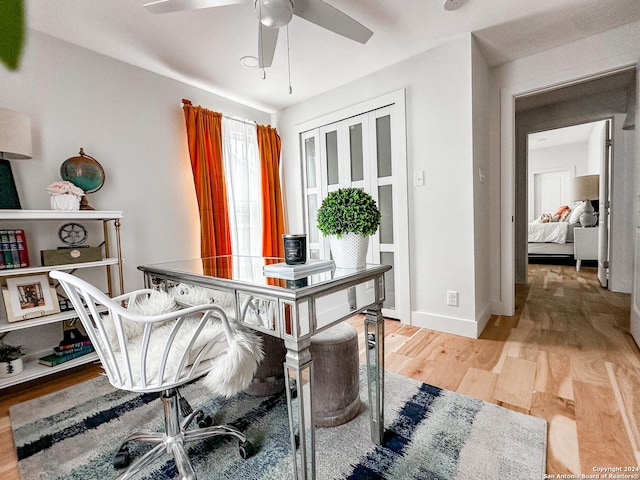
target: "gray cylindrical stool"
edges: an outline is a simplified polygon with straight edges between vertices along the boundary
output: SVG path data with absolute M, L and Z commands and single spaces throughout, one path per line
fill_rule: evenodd
M 279 338 L 259 332 L 254 332 L 263 338 L 263 343 L 264 359 L 259 365 L 250 386 L 244 390 L 246 393 L 255 396 L 270 396 L 284 391 L 284 369 L 283 364 L 285 359 L 286 351 L 283 340 Z
M 343 424 L 354 418 L 360 410 L 358 341 L 356 328 L 343 322 L 313 336 L 310 347 L 314 372 L 314 386 L 313 395 L 315 424 L 319 427 L 330 427 Z

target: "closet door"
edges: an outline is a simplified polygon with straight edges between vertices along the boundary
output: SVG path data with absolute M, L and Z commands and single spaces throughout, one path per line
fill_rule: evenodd
M 400 319 L 402 314 L 409 311 L 408 260 L 408 241 L 406 165 L 404 146 L 404 124 L 394 124 L 393 108 L 389 106 L 344 119 L 301 134 L 303 163 L 305 174 L 305 197 L 307 204 L 307 224 L 311 259 L 316 251 L 320 258 L 330 258 L 330 251 L 327 239 L 317 232 L 315 213 L 328 192 L 347 187 L 362 188 L 375 199 L 382 214 L 381 224 L 377 233 L 370 238 L 367 263 L 387 264 L 393 267 L 385 276 L 385 301 L 383 305 L 383 316 Z M 403 308 L 398 308 L 397 293 L 402 288 L 403 293 Z M 309 181 L 313 167 L 318 175 L 316 184 Z M 404 243 L 400 249 L 400 238 Z
M 369 164 L 369 191 L 376 201 L 381 213 L 381 223 L 377 233 L 371 237 L 369 256 L 371 263 L 390 265 L 394 268 L 385 274 L 385 298 L 383 315 L 398 318 L 396 311 L 396 282 L 397 274 L 396 267 L 400 262 L 396 262 L 396 240 L 400 231 L 400 227 L 395 220 L 394 196 L 396 187 L 397 173 L 394 173 L 392 145 L 391 112 L 389 107 L 369 112 L 369 138 L 371 154 Z

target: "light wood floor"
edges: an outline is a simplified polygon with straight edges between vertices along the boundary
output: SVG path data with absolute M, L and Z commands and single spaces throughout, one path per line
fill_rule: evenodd
M 572 266 L 530 265 L 529 284 L 516 288 L 517 312 L 513 317 L 492 316 L 480 339 L 476 340 L 405 326 L 395 321 L 385 321 L 385 368 L 390 371 L 444 388 L 486 400 L 514 410 L 546 418 L 548 426 L 547 474 L 593 474 L 593 467 L 614 467 L 637 466 L 640 460 L 640 402 L 634 402 L 635 392 L 640 391 L 640 352 L 628 332 L 630 295 L 612 293 L 599 287 L 594 268 L 584 267 L 578 273 Z M 11 405 L 97 375 L 98 367 L 87 367 L 43 381 L 0 391 L 0 479 L 19 480 L 8 409 Z M 357 327 L 364 343 L 361 318 L 354 318 L 350 322 Z

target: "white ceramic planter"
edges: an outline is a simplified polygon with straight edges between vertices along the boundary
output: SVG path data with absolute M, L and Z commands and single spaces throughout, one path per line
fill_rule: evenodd
M 80 197 L 72 194 L 64 194 L 62 195 L 51 195 L 50 199 L 51 205 L 51 209 L 56 210 L 72 211 L 79 210 L 80 204 Z
M 18 374 L 23 371 L 23 362 L 22 358 L 21 358 L 8 362 L 0 362 L 0 378 L 7 378 Z
M 369 237 L 353 233 L 348 233 L 339 238 L 334 235 L 329 235 L 329 242 L 331 251 L 336 268 L 357 268 L 365 266 L 369 242 Z

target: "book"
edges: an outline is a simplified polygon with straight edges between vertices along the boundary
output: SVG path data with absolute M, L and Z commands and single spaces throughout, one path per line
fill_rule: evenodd
M 290 265 L 283 262 L 263 266 L 263 275 L 268 276 L 293 280 L 294 280 L 314 274 L 330 270 L 334 268 L 334 264 L 333 260 L 326 260 L 310 259 L 304 264 Z
M 72 353 L 76 353 L 87 349 L 87 347 L 92 347 L 91 342 L 89 342 L 86 344 L 75 347 L 60 349 L 60 347 L 54 347 L 54 353 L 59 356 L 63 356 Z
M 93 346 L 88 346 L 83 348 L 79 351 L 71 353 L 64 355 L 58 355 L 54 353 L 39 358 L 38 363 L 42 365 L 49 366 L 55 366 L 66 362 L 71 360 L 88 354 L 94 351 Z
M 19 259 L 21 268 L 29 266 L 29 258 L 25 234 L 24 230 L 20 229 L 16 229 L 15 234 L 18 252 Z
M 0 230 L 0 246 L 1 252 L 4 258 L 5 268 L 10 269 L 14 268 L 13 257 L 11 251 L 11 247 L 9 239 L 9 230 Z
M 17 240 L 16 239 L 15 230 L 9 230 L 8 233 L 10 249 L 12 257 L 13 268 L 20 268 L 20 260 L 19 256 Z
M 63 353 L 66 351 L 84 347 L 91 346 L 91 341 L 89 339 L 71 343 L 64 343 L 64 341 L 60 342 L 59 346 L 54 347 L 54 352 L 59 353 Z
M 84 347 L 77 347 L 61 351 L 56 351 L 54 348 L 54 353 L 55 355 L 60 357 L 68 355 L 73 353 L 84 352 L 88 350 L 87 346 L 82 346 Z

